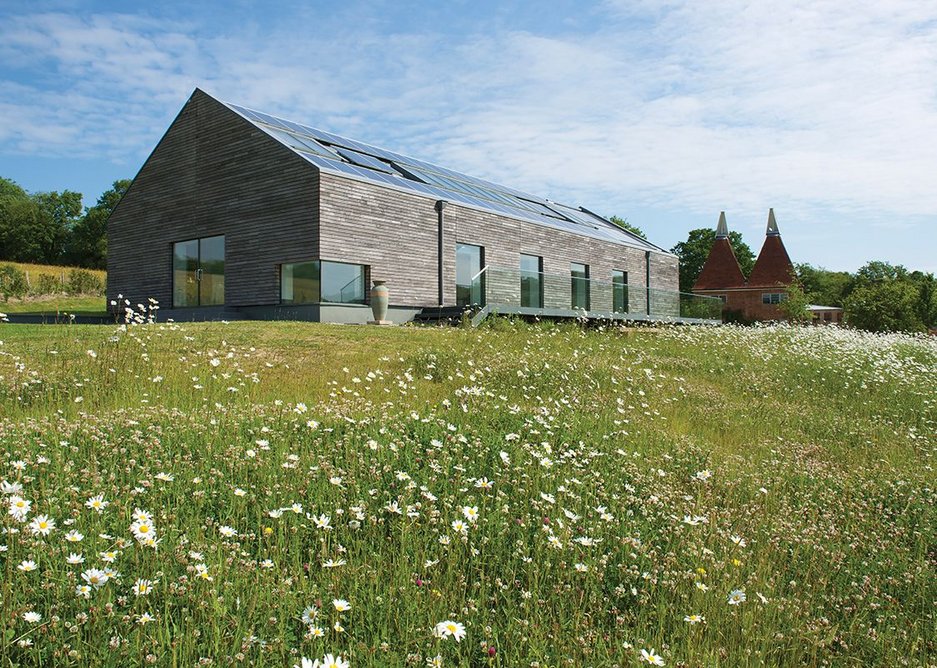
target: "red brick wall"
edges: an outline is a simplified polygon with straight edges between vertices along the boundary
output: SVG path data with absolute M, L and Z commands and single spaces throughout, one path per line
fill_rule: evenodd
M 755 321 L 782 320 L 786 319 L 777 304 L 764 304 L 762 300 L 762 294 L 775 292 L 786 293 L 785 289 L 778 287 L 776 288 L 750 288 L 730 290 L 702 290 L 696 291 L 700 294 L 725 297 L 724 314 L 731 312 L 739 313 L 744 320 Z

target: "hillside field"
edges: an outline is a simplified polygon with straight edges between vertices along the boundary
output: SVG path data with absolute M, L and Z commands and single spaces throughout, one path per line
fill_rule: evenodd
M 21 270 L 24 276 L 24 294 L 11 297 L 5 301 L 0 290 L 0 312 L 9 313 L 64 313 L 101 314 L 107 311 L 103 289 L 106 284 L 106 271 L 63 266 L 22 263 L 0 260 L 0 268 L 9 265 Z M 88 285 L 87 279 L 76 284 L 73 277 L 75 272 L 79 272 L 90 279 L 96 285 Z
M 384 328 L 265 322 L 91 326 L 0 325 L 0 527 L 0 666 L 303 666 L 328 657 L 351 666 L 937 666 L 937 475 L 937 339 L 820 328 L 759 327 L 594 329 L 493 319 L 481 329 Z

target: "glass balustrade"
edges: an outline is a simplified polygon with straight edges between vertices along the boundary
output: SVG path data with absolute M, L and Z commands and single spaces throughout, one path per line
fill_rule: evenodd
M 716 298 L 623 283 L 620 275 L 611 280 L 578 277 L 572 282 L 569 274 L 551 274 L 523 269 L 510 269 L 488 266 L 462 288 L 474 297 L 473 304 L 487 305 L 490 311 L 534 315 L 573 316 L 579 313 L 601 318 L 707 321 L 720 323 L 722 316 L 722 301 Z M 572 303 L 583 303 L 582 299 L 576 300 L 575 289 L 580 295 L 588 295 L 588 310 L 572 307 Z M 537 298 L 541 305 L 536 307 L 529 306 L 531 285 L 537 285 Z

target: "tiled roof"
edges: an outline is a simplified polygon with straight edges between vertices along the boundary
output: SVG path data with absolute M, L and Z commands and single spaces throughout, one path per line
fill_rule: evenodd
M 728 238 L 721 236 L 715 240 L 708 257 L 694 285 L 692 290 L 702 290 L 744 287 L 745 280 L 741 269 Z
M 773 209 L 770 209 L 766 237 L 764 243 L 748 280 L 748 285 L 752 287 L 773 287 L 779 284 L 788 285 L 794 282 L 796 276 L 792 262 L 781 239 L 778 227 L 774 216 Z

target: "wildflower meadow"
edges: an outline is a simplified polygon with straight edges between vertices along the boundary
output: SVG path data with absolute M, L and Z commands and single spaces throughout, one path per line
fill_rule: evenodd
M 30 666 L 802 666 L 937 666 L 937 524 L 934 464 L 937 445 L 937 342 L 934 338 L 867 334 L 834 328 L 726 327 L 593 328 L 495 319 L 480 329 L 373 328 L 292 323 L 166 323 L 139 321 L 117 326 L 36 326 L 0 324 L 0 664 Z

